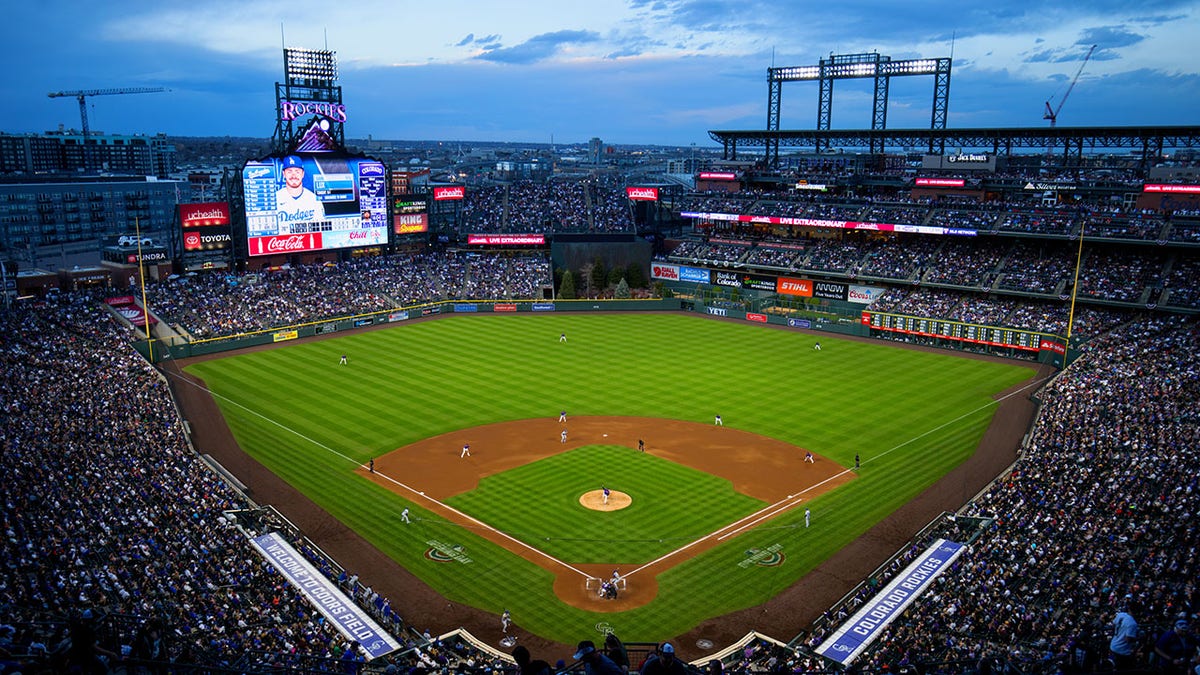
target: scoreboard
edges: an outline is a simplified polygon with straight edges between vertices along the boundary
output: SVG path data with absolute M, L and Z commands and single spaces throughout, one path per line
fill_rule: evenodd
M 1055 335 L 1032 331 L 902 315 L 876 312 L 863 312 L 863 324 L 874 330 L 944 339 L 970 343 L 1032 351 L 1047 349 L 1059 351 L 1053 347 L 1061 344 L 1061 338 Z

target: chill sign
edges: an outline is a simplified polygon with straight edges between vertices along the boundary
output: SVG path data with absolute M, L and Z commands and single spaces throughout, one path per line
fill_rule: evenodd
M 626 187 L 627 199 L 638 201 L 657 201 L 659 197 L 658 188 L 650 187 Z

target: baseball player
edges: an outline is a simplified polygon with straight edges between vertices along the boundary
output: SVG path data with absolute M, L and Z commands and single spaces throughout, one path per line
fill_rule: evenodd
M 567 340 L 565 333 L 561 333 L 559 339 L 560 343 L 562 342 L 566 342 Z
M 342 354 L 340 358 L 340 365 L 348 365 L 348 357 L 346 354 Z
M 406 506 L 401 513 L 401 518 L 402 522 L 406 523 L 410 523 L 409 509 Z
M 644 440 L 639 438 L 638 443 L 638 450 L 641 452 L 645 452 L 645 447 Z
M 560 443 L 566 443 L 567 439 L 567 429 L 566 431 L 565 429 L 561 431 L 560 438 Z
M 467 457 L 471 456 L 469 444 L 465 444 L 462 446 L 462 450 L 460 454 L 460 458 Z
M 815 341 L 814 348 L 812 348 L 816 351 L 821 351 L 821 346 L 819 342 L 820 341 L 816 342 Z
M 804 515 L 805 523 L 805 527 L 808 528 L 810 524 L 810 518 L 811 516 L 810 509 L 806 508 Z
M 811 451 L 806 451 L 804 461 L 807 463 L 815 463 L 815 459 Z
M 610 493 L 611 493 L 610 489 L 605 486 L 602 486 L 603 496 L 602 503 L 607 504 L 609 500 Z
M 503 612 L 501 617 L 502 629 L 505 634 L 507 634 L 509 626 L 511 622 L 511 614 L 506 608 Z
M 559 418 L 559 422 L 562 423 L 566 423 L 567 421 L 567 414 L 565 410 L 564 410 L 560 412 Z
M 723 426 L 723 421 L 721 415 L 717 414 L 715 417 L 714 424 L 717 426 Z
M 855 463 L 854 467 L 856 470 L 860 468 L 860 457 L 858 453 L 856 453 L 855 458 Z
M 369 472 L 374 474 L 375 470 L 374 465 L 375 463 L 373 458 L 372 457 L 369 461 Z

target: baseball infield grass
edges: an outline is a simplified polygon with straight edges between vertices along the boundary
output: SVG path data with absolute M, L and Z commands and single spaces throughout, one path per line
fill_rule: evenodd
M 768 505 L 736 492 L 727 480 L 644 453 L 632 452 L 629 447 L 592 445 L 559 454 L 481 480 L 478 489 L 450 498 L 445 502 L 561 560 L 572 563 L 645 563 L 657 558 Z M 581 505 L 577 497 L 604 484 L 637 497 L 629 507 L 601 515 Z
M 966 459 L 977 445 L 994 412 L 994 395 L 1034 375 L 1028 365 L 996 363 L 820 335 L 823 351 L 813 351 L 813 335 L 679 314 L 617 315 L 558 314 L 451 317 L 197 363 L 187 369 L 208 383 L 242 448 L 448 598 L 498 612 L 509 609 L 520 628 L 568 644 L 594 635 L 596 622 L 607 622 L 624 640 L 651 641 L 680 634 L 705 619 L 759 604 L 775 595 Z M 659 596 L 647 606 L 620 613 L 592 613 L 566 605 L 554 597 L 551 574 L 353 473 L 362 463 L 410 443 L 459 429 L 511 420 L 554 417 L 562 408 L 574 415 L 658 417 L 709 423 L 718 411 L 729 426 L 784 440 L 850 467 L 857 451 L 864 462 L 856 480 L 808 503 L 813 525 L 805 528 L 800 508 L 684 562 L 659 577 Z M 610 449 L 595 445 L 485 479 L 477 489 L 449 500 L 500 529 L 553 540 L 538 548 L 575 561 L 611 561 L 619 555 L 644 560 L 656 556 L 657 541 L 640 549 L 632 530 L 615 535 L 596 528 L 594 518 L 615 513 L 565 515 L 565 504 L 538 497 L 538 482 L 578 480 L 574 495 L 599 487 L 587 471 L 559 471 L 554 464 Z M 669 521 L 672 532 L 709 531 L 754 509 L 759 502 L 726 490 L 718 508 L 693 507 Z M 749 551 L 774 547 L 784 555 L 778 566 L 741 565 Z M 430 562 L 425 551 L 438 547 L 461 550 L 471 562 Z M 654 531 L 656 517 L 630 508 L 629 518 Z M 407 505 L 417 521 L 405 526 L 398 515 Z M 350 355 L 350 366 L 338 366 L 340 354 Z M 404 601 L 392 598 L 402 615 Z

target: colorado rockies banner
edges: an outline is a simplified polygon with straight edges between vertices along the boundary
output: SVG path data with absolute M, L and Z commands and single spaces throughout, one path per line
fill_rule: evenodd
M 342 593 L 333 582 L 322 575 L 310 564 L 279 534 L 273 532 L 250 540 L 254 547 L 295 587 L 302 593 L 333 626 L 349 640 L 357 640 L 371 659 L 383 656 L 399 648 L 400 644 L 385 631 L 359 607 Z
M 892 621 L 898 617 L 906 607 L 924 592 L 931 584 L 964 550 L 963 544 L 940 539 L 935 542 L 919 557 L 815 650 L 819 654 L 846 666 L 872 643 Z

